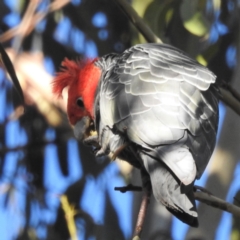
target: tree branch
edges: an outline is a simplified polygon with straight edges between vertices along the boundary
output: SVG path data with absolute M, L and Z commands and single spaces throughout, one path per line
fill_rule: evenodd
M 31 0 L 23 17 L 18 29 L 21 30 L 18 35 L 15 36 L 18 37 L 14 39 L 14 48 L 17 53 L 18 53 L 20 49 L 25 36 L 28 31 L 29 26 L 31 25 L 32 19 L 37 8 L 40 2 L 41 1 L 35 0 Z
M 219 96 L 222 101 L 239 115 L 240 115 L 240 101 L 234 96 L 233 96 L 232 92 L 225 88 L 221 87 L 219 87 L 220 93 L 220 95 Z M 236 89 L 234 93 L 239 95 L 240 94 L 236 92 Z
M 39 2 L 37 1 L 31 1 L 29 4 L 28 9 L 19 25 L 15 27 L 10 29 L 1 35 L 0 36 L 0 42 L 4 42 L 18 35 L 20 35 L 22 38 L 27 36 L 27 35 L 31 33 L 35 26 L 50 13 L 62 8 L 64 6 L 70 2 L 72 0 L 55 0 L 55 1 L 49 4 L 45 12 L 38 12 L 34 14 L 34 13 Z
M 135 186 L 131 184 L 128 185 L 123 187 L 115 187 L 114 190 L 117 191 L 121 191 L 119 192 L 124 193 L 128 191 L 142 191 L 142 187 L 138 186 Z
M 78 240 L 77 233 L 77 229 L 76 227 L 74 218 L 77 213 L 74 206 L 70 204 L 66 195 L 62 195 L 60 198 L 61 205 L 63 210 L 65 214 L 65 217 L 67 224 L 68 229 L 70 234 L 71 240 Z
M 240 95 L 229 83 L 225 83 L 225 81 L 222 85 L 223 88 L 228 90 L 239 102 L 240 100 Z
M 225 201 L 215 196 L 210 193 L 205 189 L 203 189 L 199 191 L 195 191 L 194 194 L 195 199 L 206 204 L 211 206 L 233 214 L 234 215 L 240 217 L 240 207 Z M 130 184 L 128 186 L 122 187 L 115 187 L 115 190 L 124 193 L 128 191 L 141 191 L 142 189 L 142 188 L 138 186 L 134 186 Z M 193 186 L 197 189 L 201 189 L 202 187 L 197 186 Z
M 227 212 L 231 213 L 236 216 L 240 217 L 240 208 L 235 205 L 234 205 L 212 195 L 204 192 L 199 191 L 195 191 L 194 194 L 195 199 L 213 207 L 216 208 L 220 209 Z
M 128 2 L 124 0 L 115 0 L 116 3 L 122 10 L 133 24 L 135 26 L 148 42 L 162 43 L 162 42 L 153 32 L 145 23 L 142 18 L 141 18 Z

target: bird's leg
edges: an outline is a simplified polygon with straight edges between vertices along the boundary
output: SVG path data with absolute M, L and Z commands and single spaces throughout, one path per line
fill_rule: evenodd
M 109 127 L 104 127 L 106 128 L 103 128 L 98 139 L 99 141 L 99 146 L 96 150 L 95 155 L 96 157 L 100 157 L 106 155 L 108 152 L 110 137 L 110 132 L 111 134 Z
M 152 190 L 151 185 L 151 181 L 150 183 L 149 177 L 145 170 L 142 169 L 141 173 L 142 177 L 143 187 L 135 186 L 134 186 L 131 184 L 127 185 L 129 186 L 121 187 L 115 187 L 114 190 L 124 193 L 128 191 L 143 191 L 142 201 L 141 204 L 138 215 L 134 233 L 133 240 L 138 239 L 140 239 L 140 236 L 142 231 L 145 218 L 147 210 L 147 208 L 149 204 Z
M 140 239 L 141 234 L 143 227 L 144 222 L 147 210 L 147 208 L 149 204 L 150 200 L 151 192 L 145 191 L 144 191 L 140 208 L 138 215 L 137 221 L 135 226 L 134 237 L 133 235 L 133 240 L 138 239 Z
M 126 143 L 125 139 L 122 135 L 115 133 L 113 133 L 113 131 L 110 127 L 106 126 L 101 131 L 99 135 L 99 149 L 97 149 L 96 156 L 108 155 L 108 156 L 112 161 L 116 159 L 121 152 L 130 144 Z
M 149 176 L 145 169 L 144 170 L 142 167 L 141 172 L 143 187 L 143 193 L 141 205 L 139 211 L 134 233 L 133 240 L 137 239 L 141 239 L 140 238 L 142 232 L 144 221 L 146 216 L 147 208 L 150 202 L 151 192 L 152 194 L 152 188 Z
M 127 139 L 126 135 L 127 131 L 127 128 L 123 128 L 122 130 L 123 132 L 118 131 L 114 126 L 111 130 L 111 136 L 113 136 L 115 137 L 111 140 L 115 142 L 115 144 L 109 144 L 110 150 L 110 152 L 108 156 L 113 162 L 125 148 L 129 146 L 129 143 L 125 140 Z

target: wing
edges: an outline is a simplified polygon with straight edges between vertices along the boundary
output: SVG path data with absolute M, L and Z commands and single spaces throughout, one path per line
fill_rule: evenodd
M 172 160 L 174 154 L 182 148 L 190 150 L 191 159 L 187 155 L 183 161 L 196 162 L 198 178 L 200 177 L 208 162 L 214 148 L 216 137 L 218 117 L 218 101 L 211 86 L 210 85 L 215 82 L 215 75 L 206 68 L 190 58 L 177 49 L 168 45 L 160 44 L 142 44 L 131 48 L 120 55 L 114 67 L 107 71 L 101 83 L 100 92 L 100 107 L 101 119 L 104 124 L 111 127 L 115 126 L 120 131 L 126 131 L 129 139 L 144 148 L 149 149 L 156 158 L 161 158 L 173 171 L 180 179 L 185 179 L 177 173 L 179 159 Z

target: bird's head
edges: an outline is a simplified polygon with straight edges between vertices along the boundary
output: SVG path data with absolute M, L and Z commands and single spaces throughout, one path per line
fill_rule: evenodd
M 58 97 L 62 97 L 63 90 L 67 90 L 68 95 L 67 102 L 67 113 L 70 124 L 74 127 L 74 131 L 78 138 L 83 138 L 83 136 L 89 127 L 90 123 L 94 120 L 94 102 L 96 90 L 100 79 L 101 74 L 101 70 L 94 63 L 97 59 L 91 60 L 84 60 L 80 62 L 74 61 L 65 58 L 61 65 L 62 66 L 61 71 L 57 73 L 55 78 L 53 81 L 53 93 L 57 95 Z

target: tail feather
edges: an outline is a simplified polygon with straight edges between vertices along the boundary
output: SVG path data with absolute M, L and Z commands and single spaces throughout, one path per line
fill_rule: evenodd
M 179 219 L 185 223 L 191 226 L 196 227 L 198 226 L 198 221 L 197 216 L 198 218 L 195 201 L 193 193 L 193 183 L 187 186 L 181 183 L 168 167 L 162 162 L 158 161 L 150 156 L 142 153 L 142 159 L 145 167 L 150 177 L 153 192 L 155 199 L 165 205 L 168 210 Z

